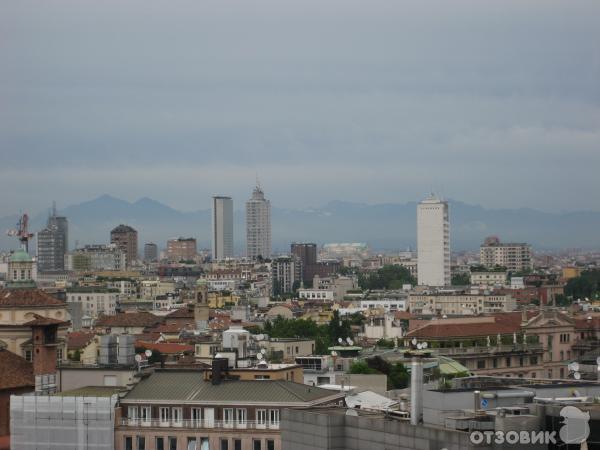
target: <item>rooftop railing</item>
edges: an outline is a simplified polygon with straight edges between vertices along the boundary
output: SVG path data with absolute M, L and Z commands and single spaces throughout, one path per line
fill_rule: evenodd
M 209 419 L 189 420 L 163 420 L 154 418 L 152 419 L 136 419 L 122 418 L 120 422 L 120 426 L 133 427 L 173 428 L 198 429 L 246 429 L 269 430 L 279 430 L 279 422 L 251 421 L 221 421 Z
M 489 346 L 461 347 L 436 348 L 431 350 L 441 355 L 477 355 L 503 353 L 526 352 L 539 352 L 543 351 L 543 345 L 539 343 L 526 344 L 522 344 L 493 345 Z

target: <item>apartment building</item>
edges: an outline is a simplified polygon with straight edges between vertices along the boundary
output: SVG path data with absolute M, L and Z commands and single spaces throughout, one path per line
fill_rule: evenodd
M 512 296 L 505 294 L 501 295 L 493 293 L 417 293 L 409 295 L 409 310 L 412 314 L 421 315 L 474 315 L 513 311 L 516 307 L 516 302 Z
M 201 370 L 156 370 L 153 374 L 142 380 L 121 400 L 121 417 L 117 419 L 115 434 L 115 450 L 175 450 L 184 448 L 190 450 L 218 449 L 223 450 L 281 450 L 280 427 L 281 410 L 285 408 L 337 404 L 343 400 L 345 394 L 283 380 L 239 380 L 227 379 L 225 360 L 213 360 L 213 368 L 208 378 Z M 219 363 L 225 361 L 225 366 Z
M 480 262 L 484 267 L 493 268 L 499 266 L 506 268 L 509 272 L 521 272 L 533 269 L 531 246 L 525 243 L 501 243 L 498 237 L 492 236 L 485 239 L 484 243 L 480 248 Z
M 76 287 L 67 289 L 67 303 L 72 303 L 81 304 L 82 313 L 93 318 L 97 318 L 101 315 L 115 315 L 121 293 L 118 289 L 90 287 Z

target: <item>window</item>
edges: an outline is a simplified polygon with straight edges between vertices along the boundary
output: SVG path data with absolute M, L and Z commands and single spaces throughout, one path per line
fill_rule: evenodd
M 233 442 L 234 449 L 232 450 L 242 450 L 242 441 L 239 439 L 234 439 Z
M 486 365 L 485 362 L 486 364 L 485 360 L 478 360 L 477 363 L 477 369 L 485 369 Z
M 166 407 L 160 407 L 159 410 L 159 414 L 160 422 L 169 422 L 170 418 L 170 408 Z
M 156 442 L 155 446 L 156 450 L 165 450 L 164 442 L 164 438 L 162 437 L 156 437 Z
M 245 425 L 246 424 L 247 416 L 247 412 L 245 408 L 238 408 L 237 410 L 236 408 L 236 412 L 237 418 L 236 416 L 237 422 L 237 423 L 241 425 Z
M 275 441 L 271 439 L 267 439 L 266 444 L 267 450 L 275 450 Z
M 136 406 L 129 406 L 128 409 L 128 418 L 131 420 L 136 420 L 138 417 L 138 407 Z
M 262 450 L 262 444 L 261 440 L 257 439 L 253 439 L 253 447 L 252 445 L 253 450 Z
M 172 410 L 172 421 L 177 423 L 181 423 L 183 418 L 182 409 L 181 407 L 173 407 Z
M 56 355 L 57 353 L 57 361 L 60 362 L 63 360 L 63 349 L 61 348 L 57 348 Z
M 233 412 L 233 408 L 224 408 L 223 411 L 223 421 L 225 426 L 231 426 L 233 423 L 234 417 Z
M 538 363 L 538 361 L 537 356 L 530 356 L 530 365 L 537 365 Z
M 511 357 L 506 357 L 506 367 L 511 367 Z
M 168 438 L 169 444 L 169 450 L 177 450 L 177 437 L 170 437 Z
M 521 356 L 519 359 L 519 365 L 522 367 L 524 364 L 524 358 Z
M 196 426 L 201 426 L 201 422 L 202 416 L 201 414 L 202 410 L 201 408 L 192 408 L 191 411 L 191 419 L 195 427 Z
M 197 446 L 197 442 L 195 437 L 188 437 L 187 442 L 187 450 L 196 450 Z
M 133 450 L 133 438 L 130 436 L 126 436 L 125 439 L 125 444 L 124 446 L 125 450 Z
M 140 407 L 140 418 L 142 422 L 150 422 L 151 420 L 151 407 L 149 406 L 144 406 Z
M 266 410 L 264 409 L 260 409 L 256 410 L 256 421 L 257 425 L 264 426 L 266 425 Z
M 494 358 L 492 362 L 493 364 L 493 368 L 497 368 L 498 366 L 498 362 L 497 358 Z
M 221 439 L 220 442 L 220 450 L 229 450 L 229 443 L 228 439 Z
M 145 437 L 143 436 L 137 436 L 137 450 L 146 450 L 145 439 Z
M 273 425 L 278 426 L 279 424 L 279 409 L 271 409 L 270 412 L 270 425 Z
M 210 450 L 209 439 L 208 437 L 202 437 L 200 441 L 201 443 L 201 445 L 200 450 Z
M 25 359 L 30 362 L 32 361 L 32 350 L 26 350 L 25 353 Z

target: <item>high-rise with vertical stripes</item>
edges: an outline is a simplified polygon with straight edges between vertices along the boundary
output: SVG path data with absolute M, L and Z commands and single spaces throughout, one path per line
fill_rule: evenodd
M 233 257 L 233 203 L 231 197 L 221 196 L 214 196 L 212 208 L 212 256 L 213 260 L 221 260 Z
M 450 259 L 449 220 L 448 203 L 431 194 L 429 197 L 419 203 L 417 209 L 417 235 L 418 255 L 417 268 L 419 285 L 436 286 L 447 286 L 451 284 Z
M 255 259 L 260 256 L 264 258 L 270 258 L 272 250 L 271 242 L 271 208 L 270 201 L 265 198 L 264 193 L 258 183 L 253 191 L 252 196 L 246 203 L 246 253 L 248 258 Z

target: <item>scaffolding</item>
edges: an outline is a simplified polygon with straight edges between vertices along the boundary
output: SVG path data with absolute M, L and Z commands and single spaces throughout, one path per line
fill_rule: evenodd
M 11 396 L 10 410 L 11 432 L 11 450 L 50 450 L 67 449 L 108 450 L 114 448 L 114 434 L 116 395 L 108 397 L 81 397 L 27 395 L 23 396 Z

